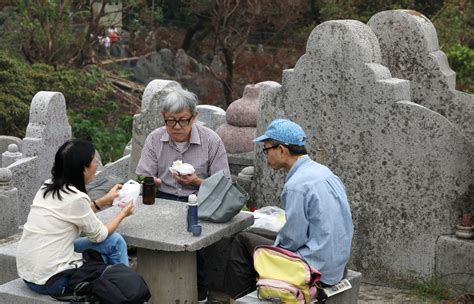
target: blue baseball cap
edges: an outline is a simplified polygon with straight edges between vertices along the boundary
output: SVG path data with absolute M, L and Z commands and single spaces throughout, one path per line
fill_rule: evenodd
M 306 141 L 306 136 L 304 130 L 297 124 L 290 120 L 286 119 L 277 119 L 272 121 L 268 127 L 266 132 L 262 135 L 258 137 L 253 140 L 255 142 L 261 142 L 265 140 L 270 139 L 276 140 L 286 144 L 301 146 L 305 146 L 304 145 Z

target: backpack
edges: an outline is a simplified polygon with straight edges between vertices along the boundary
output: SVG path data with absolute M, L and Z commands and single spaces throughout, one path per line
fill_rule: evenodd
M 265 300 L 295 303 L 309 303 L 317 299 L 317 287 L 316 285 L 319 281 L 321 274 L 304 260 L 294 252 L 279 247 L 271 246 L 259 246 L 255 248 L 253 257 L 254 259 L 254 267 L 258 274 L 257 287 L 257 294 L 260 300 Z
M 70 277 L 67 289 L 61 296 L 53 296 L 56 300 L 72 302 L 83 302 L 113 304 L 124 304 L 126 303 L 135 304 L 143 303 L 149 300 L 151 296 L 149 289 L 143 278 L 129 267 L 122 264 L 108 265 L 104 263 L 100 254 L 96 251 L 89 249 L 83 253 L 84 263 L 81 267 L 64 271 L 56 275 Z M 48 282 L 54 278 L 53 276 Z
M 133 304 L 140 304 L 149 300 L 151 296 L 148 286 L 142 277 L 137 273 L 124 264 L 115 264 L 117 265 L 108 266 L 99 278 L 90 283 L 92 286 L 91 291 L 92 295 L 96 296 L 102 304 L 124 304 L 128 303 Z

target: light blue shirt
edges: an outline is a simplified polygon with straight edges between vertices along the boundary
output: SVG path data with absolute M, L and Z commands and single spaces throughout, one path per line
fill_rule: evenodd
M 288 173 L 281 196 L 282 205 L 286 213 L 286 222 L 278 234 L 274 245 L 296 252 L 312 266 L 322 273 L 321 282 L 330 285 L 336 284 L 341 280 L 350 255 L 350 250 L 353 233 L 353 224 L 349 205 L 344 186 L 339 178 L 327 167 L 315 162 L 306 155 L 296 161 Z

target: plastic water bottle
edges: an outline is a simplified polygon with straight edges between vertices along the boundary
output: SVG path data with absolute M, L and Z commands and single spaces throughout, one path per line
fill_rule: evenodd
M 191 194 L 188 198 L 187 209 L 187 231 L 192 232 L 191 228 L 193 225 L 197 225 L 198 221 L 198 210 L 197 197 L 195 194 Z

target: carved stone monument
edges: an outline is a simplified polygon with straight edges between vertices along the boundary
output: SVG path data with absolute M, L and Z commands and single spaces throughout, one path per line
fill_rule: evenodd
M 374 282 L 389 282 L 396 278 L 406 280 L 431 277 L 435 268 L 435 254 L 436 240 L 440 235 L 453 233 L 453 224 L 459 213 L 460 201 L 466 196 L 473 181 L 472 164 L 472 146 L 463 133 L 446 117 L 422 105 L 411 102 L 409 81 L 393 78 L 389 69 L 382 64 L 382 53 L 376 36 L 369 26 L 357 21 L 344 20 L 324 22 L 315 28 L 308 39 L 306 52 L 298 61 L 294 69 L 284 71 L 281 86 L 273 86 L 262 92 L 257 134 L 262 134 L 271 120 L 278 118 L 289 118 L 301 125 L 308 135 L 307 148 L 312 159 L 324 159 L 326 165 L 341 177 L 347 189 L 355 227 L 351 261 L 351 266 L 364 274 L 365 278 Z M 262 206 L 279 203 L 278 195 L 284 182 L 285 173 L 272 171 L 267 165 L 261 147 L 257 147 L 255 173 L 257 202 Z

